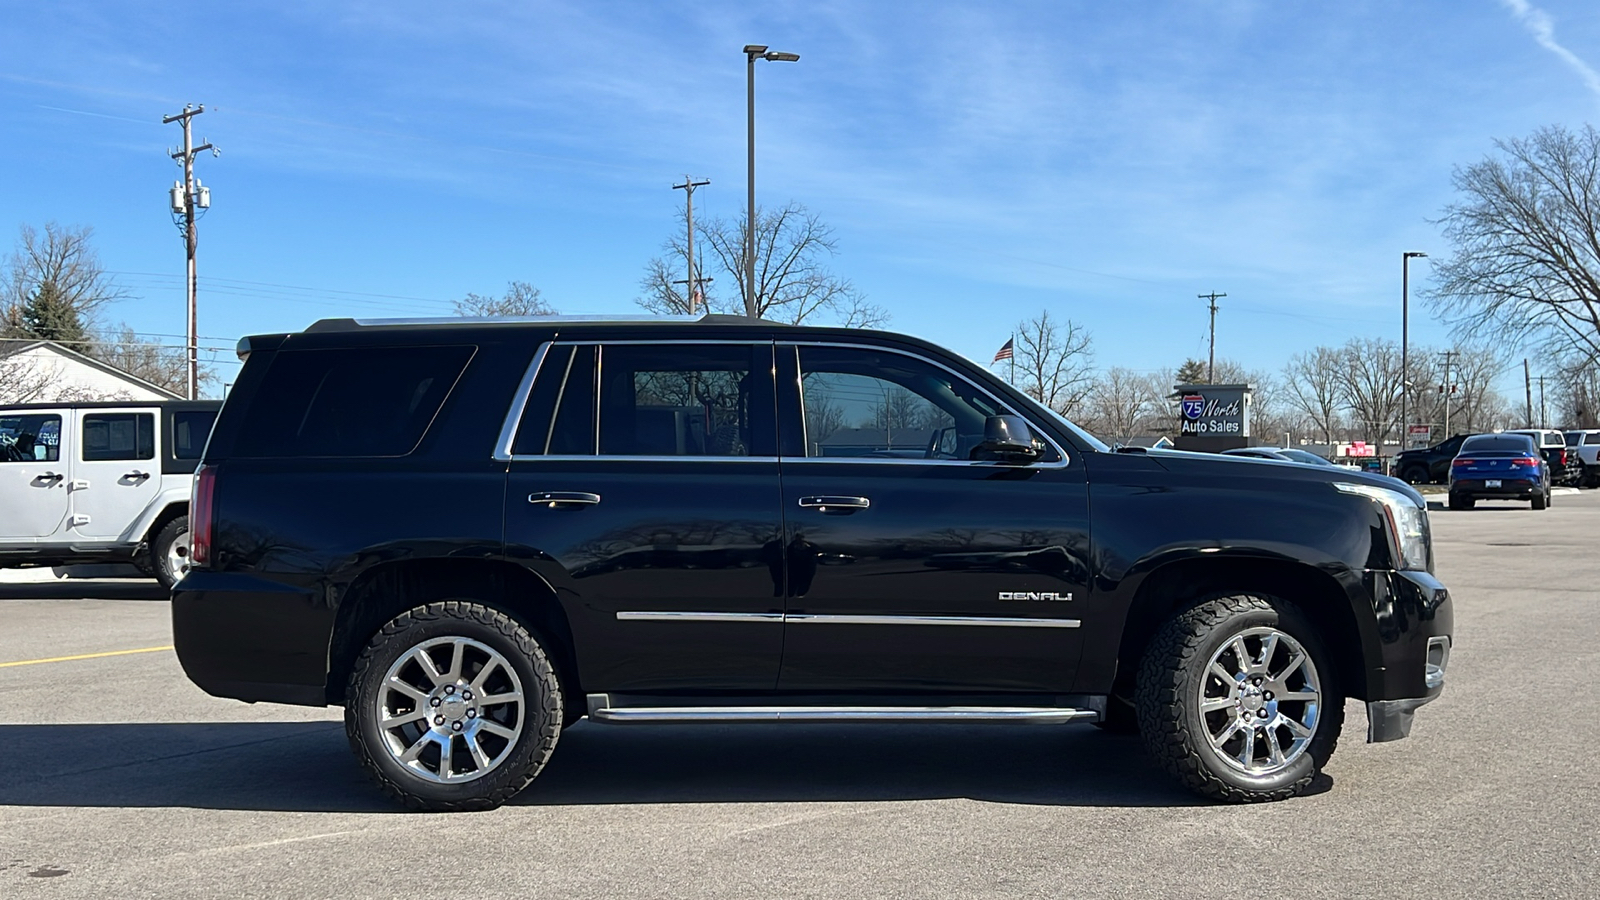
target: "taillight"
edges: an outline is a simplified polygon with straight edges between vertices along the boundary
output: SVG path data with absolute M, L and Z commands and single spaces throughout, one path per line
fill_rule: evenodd
M 1536 457 L 1524 457 L 1513 460 L 1513 465 L 1517 465 L 1533 467 L 1538 467 L 1539 463 L 1539 459 Z
M 190 566 L 206 566 L 210 563 L 212 546 L 216 467 L 202 465 L 195 472 L 189 521 L 191 548 Z
M 1563 449 L 1559 451 L 1560 454 L 1558 464 L 1564 466 L 1567 464 L 1567 451 Z
M 1471 465 L 1473 460 L 1465 458 L 1457 458 L 1452 460 L 1452 467 L 1459 467 Z

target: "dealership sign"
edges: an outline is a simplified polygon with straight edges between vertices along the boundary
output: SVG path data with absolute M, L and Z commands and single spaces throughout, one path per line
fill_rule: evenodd
M 1228 385 L 1178 385 L 1176 397 L 1179 401 L 1179 433 L 1184 436 L 1203 437 L 1249 437 L 1250 386 L 1241 384 Z

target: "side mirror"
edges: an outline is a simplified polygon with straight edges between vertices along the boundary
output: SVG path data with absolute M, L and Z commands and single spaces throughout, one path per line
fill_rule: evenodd
M 985 421 L 984 440 L 973 449 L 973 458 L 995 458 L 1017 462 L 1032 462 L 1038 455 L 1031 429 L 1022 417 L 1011 415 L 988 416 Z

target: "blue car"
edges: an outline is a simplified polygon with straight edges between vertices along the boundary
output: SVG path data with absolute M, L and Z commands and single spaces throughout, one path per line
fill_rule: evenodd
M 1472 509 L 1478 499 L 1502 499 L 1529 500 L 1534 510 L 1548 509 L 1551 499 L 1551 476 L 1549 468 L 1532 437 L 1519 433 L 1475 434 L 1463 442 L 1450 468 L 1448 504 L 1450 509 Z

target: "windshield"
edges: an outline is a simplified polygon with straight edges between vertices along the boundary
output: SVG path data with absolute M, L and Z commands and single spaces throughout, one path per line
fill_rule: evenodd
M 1297 462 L 1308 464 L 1333 467 L 1337 467 L 1334 463 L 1316 454 L 1302 450 L 1290 448 L 1279 449 L 1278 452 Z
M 1112 448 L 1103 441 L 1084 430 L 1054 410 L 1023 394 L 1024 398 L 1033 410 L 1047 416 L 1065 428 L 1074 436 L 1094 450 L 1101 452 L 1111 452 Z

